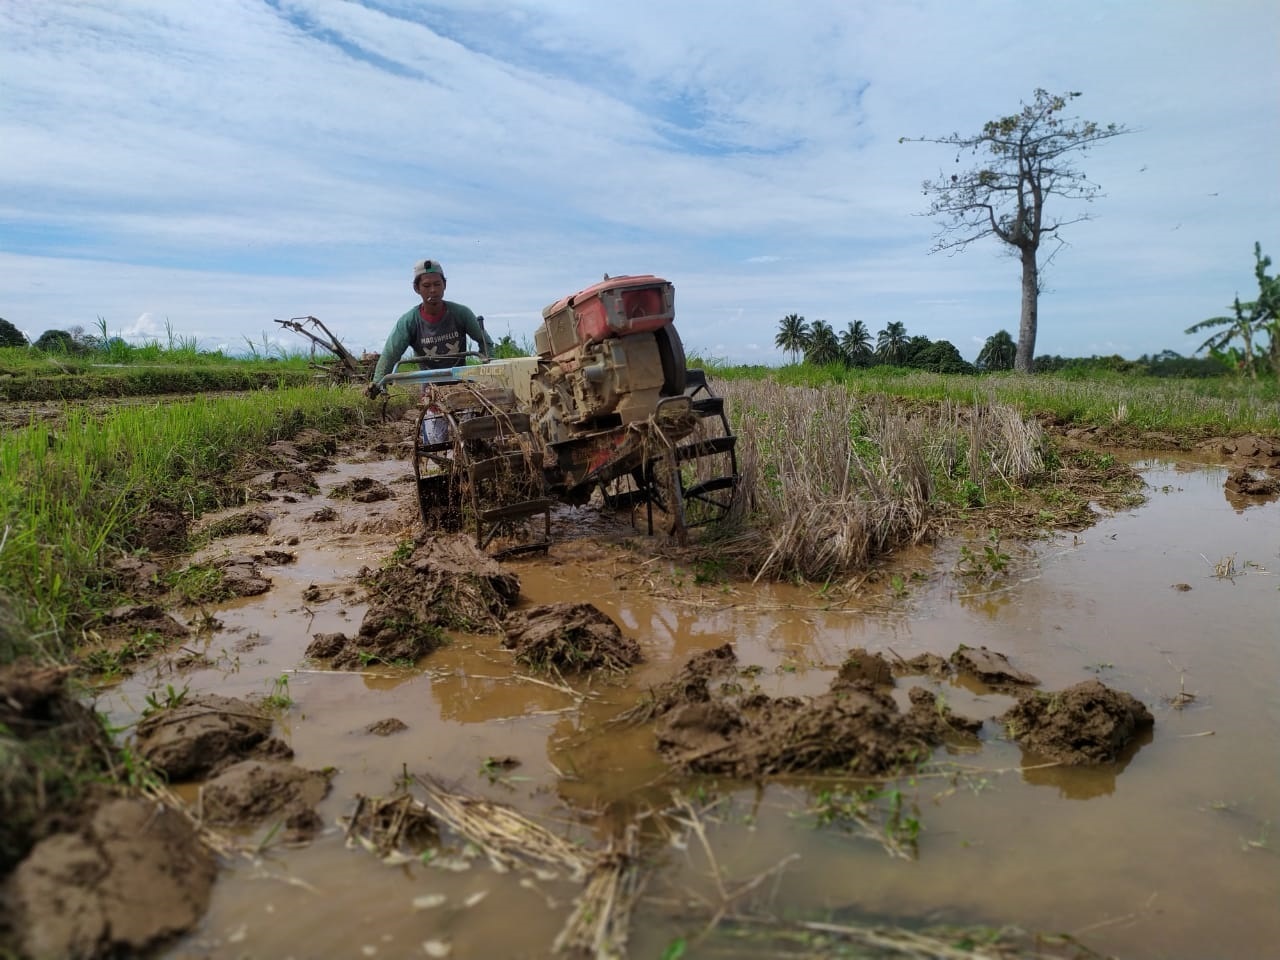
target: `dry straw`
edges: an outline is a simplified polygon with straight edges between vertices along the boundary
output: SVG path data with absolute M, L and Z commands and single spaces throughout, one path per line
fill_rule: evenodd
M 717 555 L 746 567 L 759 578 L 844 579 L 865 570 L 876 558 L 901 545 L 920 542 L 932 533 L 938 485 L 962 477 L 983 490 L 990 484 L 1014 485 L 1043 470 L 1043 437 L 1038 425 L 1007 406 L 981 400 L 966 406 L 949 402 L 937 405 L 903 403 L 879 398 L 867 404 L 843 387 L 786 387 L 771 381 L 738 381 L 719 384 L 737 426 L 741 489 L 734 532 L 716 544 Z

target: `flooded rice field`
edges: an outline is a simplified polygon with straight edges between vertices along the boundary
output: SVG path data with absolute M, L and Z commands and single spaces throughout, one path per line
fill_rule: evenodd
M 503 870 L 442 843 L 435 855 L 380 857 L 353 842 L 344 823 L 361 797 L 387 797 L 414 774 L 512 808 L 588 848 L 602 849 L 633 823 L 647 879 L 630 917 L 629 956 L 774 956 L 783 951 L 764 931 L 791 921 L 918 928 L 1014 926 L 1033 933 L 1067 934 L 1098 953 L 1127 958 L 1254 958 L 1275 954 L 1280 924 L 1280 504 L 1227 499 L 1224 468 L 1150 460 L 1140 464 L 1149 487 L 1146 505 L 1020 551 L 1003 544 L 1009 565 L 990 579 L 958 576 L 962 542 L 913 552 L 847 600 L 819 588 L 731 582 L 710 564 L 686 569 L 653 555 L 646 541 L 583 510 L 556 517 L 573 535 L 542 556 L 503 564 L 519 581 L 519 608 L 562 601 L 593 604 L 639 644 L 644 660 L 624 677 L 561 678 L 518 666 L 497 635 L 449 631 L 449 642 L 414 665 L 371 662 L 356 670 L 332 670 L 305 655 L 316 634 L 356 631 L 365 613 L 360 570 L 377 567 L 416 530 L 416 511 L 403 460 L 342 464 L 320 476 L 321 494 L 276 500 L 268 532 L 216 539 L 203 556 L 282 550 L 293 559 L 262 567 L 269 591 L 185 615 L 220 624 L 103 695 L 100 705 L 116 724 L 133 724 L 166 689 L 276 701 L 275 730 L 303 768 L 331 771 L 330 792 L 316 807 L 323 826 L 310 842 L 291 846 L 270 823 L 238 836 L 249 851 L 227 858 L 201 926 L 166 950 L 170 958 L 397 957 L 547 957 L 573 907 L 580 885 L 543 870 Z M 1024 751 L 995 719 L 1015 703 L 1013 697 L 953 676 L 900 678 L 892 695 L 905 706 L 909 686 L 924 686 L 956 714 L 985 720 L 977 736 L 948 741 L 913 776 L 867 782 L 808 776 L 751 783 L 675 775 L 655 750 L 653 725 L 613 723 L 696 654 L 731 644 L 742 675 L 769 697 L 820 695 L 856 647 L 899 661 L 985 645 L 1054 692 L 1092 678 L 1137 697 L 1156 719 L 1115 763 L 1070 768 Z M 367 504 L 325 496 L 356 477 L 383 481 L 395 498 Z M 198 788 L 174 785 L 194 805 Z

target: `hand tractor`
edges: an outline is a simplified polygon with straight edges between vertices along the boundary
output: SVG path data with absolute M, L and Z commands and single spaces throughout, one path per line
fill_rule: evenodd
M 735 443 L 722 398 L 714 395 L 703 371 L 687 369 L 683 346 L 674 326 L 673 284 L 652 275 L 612 277 L 547 306 L 534 340 L 538 355 L 432 370 L 394 371 L 385 382 L 423 386 L 422 409 L 414 436 L 414 463 L 420 512 L 428 529 L 473 529 L 477 545 L 495 556 L 546 550 L 552 541 L 551 513 L 556 504 L 584 505 L 598 489 L 607 508 L 644 508 L 650 535 L 656 528 L 685 543 L 688 528 L 720 521 L 731 512 L 739 482 Z

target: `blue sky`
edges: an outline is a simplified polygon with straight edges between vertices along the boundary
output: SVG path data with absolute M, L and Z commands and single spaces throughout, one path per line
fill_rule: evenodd
M 1050 5 L 1023 0 L 796 0 L 420 2 L 416 0 L 8 0 L 0 5 L 0 314 L 34 337 L 45 329 L 98 324 L 136 341 L 175 334 L 238 351 L 267 338 L 297 349 L 306 343 L 271 320 L 314 314 L 354 349 L 378 349 L 395 318 L 413 304 L 411 263 L 426 256 L 444 262 L 451 296 L 484 315 L 490 332 L 530 342 L 543 306 L 608 274 L 659 273 L 677 286 L 677 324 L 688 351 L 733 362 L 783 362 L 774 342 L 780 317 L 793 311 L 841 330 L 855 318 L 875 331 L 900 320 L 910 333 L 951 340 L 969 359 L 995 330 L 1018 331 L 1019 267 L 991 240 L 952 256 L 929 253 L 936 232 L 919 185 L 952 163 L 947 148 L 898 139 L 972 133 L 1044 89 L 1081 91 L 1074 113 L 1134 131 L 1098 145 L 1080 164 L 1103 189 L 1045 276 L 1037 354 L 1191 353 L 1201 340 L 1181 331 L 1253 292 L 1252 244 L 1280 260 L 1280 8 L 1273 0 L 1126 0 Z

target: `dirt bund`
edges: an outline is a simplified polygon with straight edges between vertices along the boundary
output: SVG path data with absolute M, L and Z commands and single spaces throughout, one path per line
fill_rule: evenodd
M 990 689 L 1019 696 L 1018 704 L 998 718 L 1013 739 L 1048 760 L 1070 765 L 1112 762 L 1139 731 L 1153 723 L 1150 713 L 1132 697 L 1093 680 L 1054 694 L 1030 689 L 1039 682 L 994 651 L 961 647 L 947 662 L 934 654 L 899 663 L 897 669 L 881 656 L 858 648 L 851 651 L 826 693 L 811 698 L 773 697 L 750 691 L 730 645 L 724 645 L 693 657 L 645 703 L 625 716 L 632 721 L 654 720 L 657 751 L 678 772 L 754 780 L 777 775 L 838 772 L 865 776 L 896 775 L 911 771 L 929 759 L 933 747 L 948 741 L 975 741 L 984 721 L 955 715 L 930 690 L 915 686 L 908 690 L 909 709 L 900 709 L 892 694 L 895 672 L 944 675 L 951 669 L 985 683 Z

